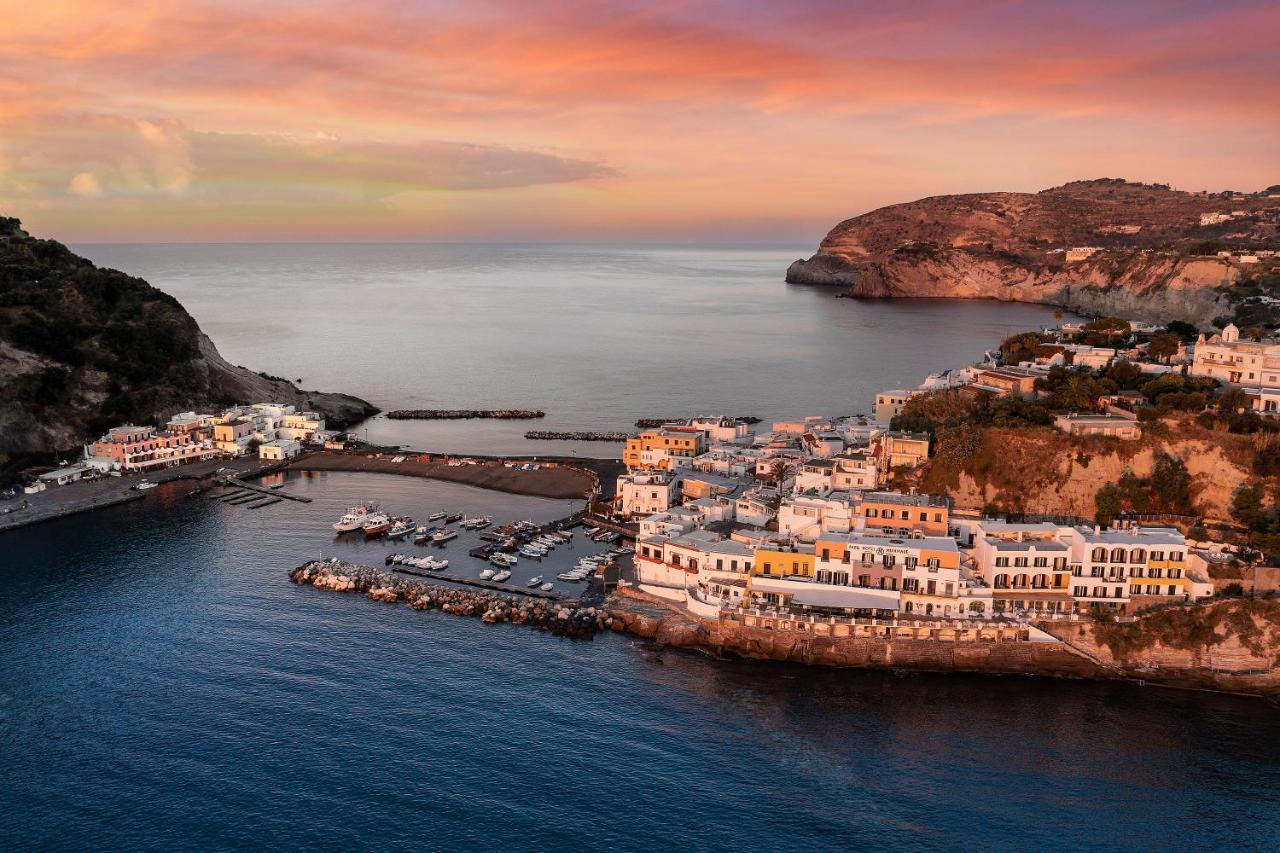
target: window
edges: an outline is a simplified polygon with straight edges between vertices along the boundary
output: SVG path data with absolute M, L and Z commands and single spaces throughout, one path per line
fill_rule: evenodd
M 1105 548 L 1098 547 L 1093 550 L 1092 555 L 1092 560 L 1096 562 L 1106 561 L 1106 552 Z
M 995 567 L 1005 567 L 1009 566 L 1009 557 L 997 557 L 995 560 Z
M 893 568 L 896 564 L 896 556 L 887 554 L 882 556 L 882 565 L 887 568 Z
M 1088 588 L 1084 586 L 1074 586 L 1073 589 L 1073 596 L 1078 597 L 1088 597 Z
M 918 563 L 918 557 L 914 556 L 907 556 L 905 559 L 905 566 L 909 569 L 917 567 Z
M 919 520 L 923 522 L 928 520 L 927 517 L 927 513 L 925 512 L 920 512 L 919 515 Z
M 1169 560 L 1175 562 L 1182 561 L 1183 557 L 1182 552 L 1175 552 L 1170 553 Z
M 1028 558 L 1024 557 L 1016 557 L 1014 560 L 1014 567 L 1027 567 L 1028 563 Z

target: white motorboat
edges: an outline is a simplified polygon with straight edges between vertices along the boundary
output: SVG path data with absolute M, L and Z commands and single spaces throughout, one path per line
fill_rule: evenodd
M 443 544 L 455 538 L 459 535 L 457 532 L 446 528 L 435 533 L 432 537 L 432 542 L 436 544 Z
M 496 565 L 508 568 L 517 563 L 517 558 L 512 555 L 500 552 L 496 552 L 491 556 L 490 561 Z
M 428 517 L 427 521 L 439 521 L 445 519 L 447 516 L 447 512 L 441 511 L 432 514 Z
M 511 573 L 509 570 L 503 569 L 494 574 L 493 581 L 501 583 L 506 581 L 511 577 Z
M 543 581 L 543 576 L 536 576 L 527 583 L 527 587 L 532 588 L 539 586 Z
M 580 582 L 582 578 L 567 572 L 556 575 L 559 580 L 573 582 Z
M 550 592 L 554 587 L 554 582 L 546 582 L 540 585 L 539 589 L 544 592 Z
M 413 529 L 412 519 L 396 519 L 391 529 L 387 531 L 386 536 L 389 539 L 398 539 L 403 537 L 410 533 Z
M 546 552 L 533 549 L 527 546 L 524 546 L 519 549 L 519 553 L 532 559 L 541 560 L 546 554 Z
M 371 509 L 369 506 L 352 506 L 337 522 L 332 525 L 334 530 L 339 534 L 351 532 L 361 529 Z
M 480 578 L 484 580 L 489 580 L 494 577 L 495 573 L 494 569 L 487 568 L 482 570 L 480 574 Z

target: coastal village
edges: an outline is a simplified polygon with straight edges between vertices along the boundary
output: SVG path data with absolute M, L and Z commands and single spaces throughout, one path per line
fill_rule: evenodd
M 586 510 L 573 520 L 618 544 L 609 554 L 610 578 L 600 568 L 604 560 L 577 567 L 593 601 L 611 590 L 632 603 L 649 601 L 706 626 L 768 630 L 778 636 L 820 631 L 827 636 L 1062 645 L 1051 627 L 1129 621 L 1162 609 L 1246 594 L 1266 596 L 1280 590 L 1280 573 L 1248 531 L 1223 518 L 1105 508 L 1100 492 L 1096 517 L 1035 517 L 994 507 L 957 506 L 946 490 L 922 490 L 914 477 L 940 452 L 932 412 L 940 401 L 975 412 L 1117 447 L 1169 429 L 1165 417 L 1227 418 L 1259 431 L 1280 430 L 1280 341 L 1230 323 L 1210 336 L 1188 328 L 1148 326 L 1108 317 L 1013 335 L 977 363 L 932 374 L 914 388 L 887 389 L 876 394 L 867 415 L 817 414 L 767 423 L 738 415 L 648 420 L 622 446 L 622 473 L 604 490 L 595 472 Z M 319 413 L 259 402 L 211 413 L 183 412 L 156 426 L 120 425 L 85 447 L 81 461 L 40 475 L 27 492 L 63 486 L 81 479 L 146 474 L 204 461 L 240 459 L 282 465 L 317 457 L 342 463 L 327 470 L 395 470 L 419 459 L 408 451 L 392 456 L 329 429 Z M 385 599 L 390 575 L 333 561 L 310 564 L 297 575 L 323 588 L 350 589 L 354 577 Z M 431 575 L 436 580 L 494 587 L 495 570 L 487 577 Z M 477 615 L 507 611 L 482 596 L 468 606 Z M 515 478 L 541 466 L 505 461 Z M 592 614 L 598 625 L 614 624 L 616 611 Z M 389 555 L 387 562 L 421 567 L 422 560 Z M 564 597 L 539 575 L 541 594 Z M 453 458 L 449 466 L 479 461 Z
M 623 457 L 629 471 L 616 484 L 615 511 L 636 524 L 635 576 L 638 588 L 705 618 L 787 617 L 880 620 L 1053 620 L 1128 617 L 1152 608 L 1199 601 L 1242 588 L 1238 574 L 1220 572 L 1222 566 L 1254 563 L 1249 592 L 1264 593 L 1280 590 L 1280 570 L 1268 568 L 1265 555 L 1240 541 L 1214 541 L 1194 519 L 1024 519 L 955 507 L 950 496 L 893 488 L 931 457 L 931 435 L 897 428 L 911 404 L 937 394 L 1010 403 L 1050 399 L 1062 382 L 1130 372 L 1140 379 L 1217 390 L 1218 400 L 1265 418 L 1276 412 L 1280 391 L 1280 340 L 1246 338 L 1231 324 L 1210 337 L 1199 333 L 1185 342 L 1161 328 L 1104 320 L 1048 328 L 1024 338 L 1021 353 L 990 353 L 984 362 L 930 376 L 917 388 L 881 391 L 869 416 L 813 416 L 778 422 L 758 431 L 733 418 L 706 417 L 673 421 L 629 439 Z M 1047 421 L 1063 434 L 1130 443 L 1161 427 L 1154 408 L 1140 394 L 1101 386 L 1091 409 L 1049 409 Z M 1208 409 L 1214 401 L 1203 393 L 1195 402 Z

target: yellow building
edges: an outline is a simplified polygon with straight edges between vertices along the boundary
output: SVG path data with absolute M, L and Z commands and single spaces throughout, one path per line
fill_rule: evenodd
M 757 548 L 754 553 L 753 562 L 750 574 L 777 577 L 814 577 L 815 550 L 813 545 L 803 544 L 791 547 L 778 546 Z
M 682 458 L 692 458 L 706 451 L 705 433 L 699 430 L 676 428 L 666 428 L 655 430 L 648 430 L 628 439 L 622 459 L 629 469 L 658 469 L 669 470 L 680 466 L 671 460 Z

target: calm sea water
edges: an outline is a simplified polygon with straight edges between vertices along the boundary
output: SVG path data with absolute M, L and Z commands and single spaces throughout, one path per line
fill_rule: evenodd
M 1104 849 L 1273 848 L 1280 831 L 1280 718 L 1261 702 L 1118 685 L 831 671 L 719 661 L 687 653 L 655 653 L 629 638 L 609 634 L 589 643 L 292 585 L 286 569 L 321 551 L 376 561 L 384 545 L 334 545 L 325 526 L 348 501 L 376 492 L 388 506 L 420 516 L 441 507 L 547 520 L 563 513 L 564 502 L 497 495 L 451 484 L 360 474 L 291 476 L 289 488 L 317 499 L 310 506 L 287 502 L 254 511 L 159 490 L 143 502 L 4 535 L 0 585 L 0 834 L 6 849 L 452 848 L 511 849 Z M 461 571 L 477 562 L 447 549 Z
M 787 263 L 810 252 L 804 247 L 695 249 L 544 245 L 248 245 L 95 245 L 74 247 L 97 262 L 136 274 L 177 296 L 232 362 L 303 381 L 305 387 L 356 393 L 384 408 L 540 408 L 548 413 L 541 422 L 395 422 L 378 417 L 367 424 L 371 440 L 429 450 L 496 453 L 575 452 L 587 455 L 617 454 L 620 445 L 529 442 L 525 430 L 627 430 L 641 417 L 686 416 L 701 413 L 751 414 L 769 419 L 815 414 L 870 411 L 878 389 L 918 384 L 930 372 L 970 363 L 1008 334 L 1052 321 L 1046 307 L 950 300 L 858 301 L 835 298 L 833 291 L 783 284 Z
M 290 477 L 289 488 L 316 498 L 252 511 L 158 489 L 142 502 L 0 535 L 0 846 L 13 850 L 318 848 L 695 849 L 1273 849 L 1280 834 L 1280 714 L 1261 702 L 1124 685 L 832 671 L 662 653 L 615 634 L 586 643 L 290 585 L 286 570 L 319 552 L 378 562 L 387 546 L 332 542 L 326 526 L 346 503 L 371 498 L 419 518 L 439 508 L 539 519 L 561 516 L 570 505 L 412 479 L 335 473 Z M 637 417 L 717 409 L 769 417 L 869 407 L 874 391 L 977 356 L 1002 333 L 1047 321 L 1046 309 L 969 303 L 858 303 L 780 284 L 780 271 L 802 248 L 773 251 L 557 247 L 163 246 L 83 248 L 93 259 L 143 275 L 182 299 L 231 360 L 394 406 L 543 406 L 554 428 L 625 428 Z M 373 421 L 372 438 L 464 450 L 527 450 L 522 424 L 395 424 Z M 477 571 L 460 542 L 447 549 L 458 570 Z

